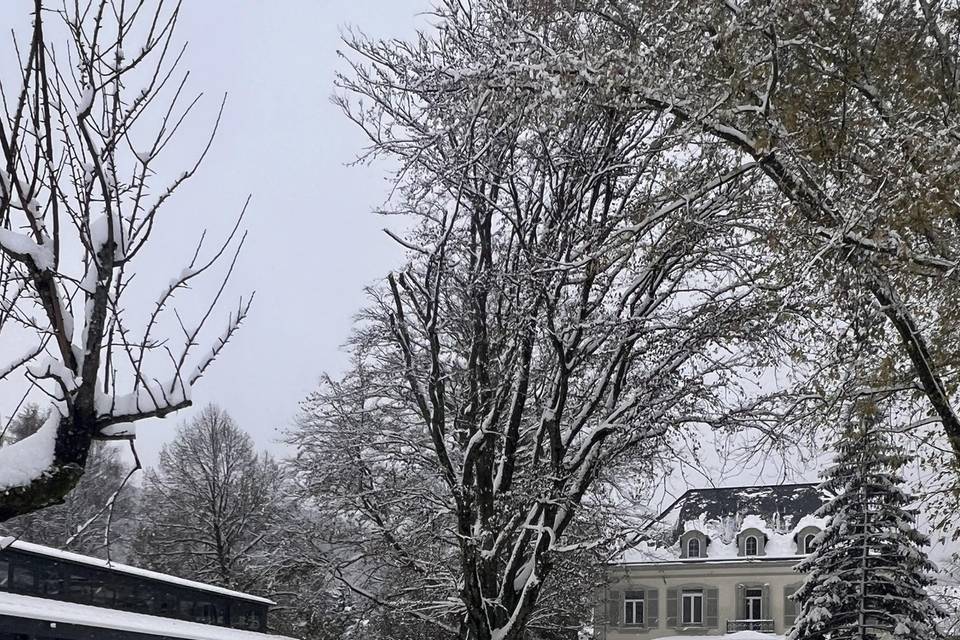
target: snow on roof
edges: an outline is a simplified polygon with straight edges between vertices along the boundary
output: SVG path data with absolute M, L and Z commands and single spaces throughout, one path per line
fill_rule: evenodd
M 790 527 L 804 516 L 814 514 L 827 498 L 816 483 L 758 486 L 705 488 L 688 490 L 658 517 L 658 521 L 677 526 L 694 519 L 718 520 L 725 516 L 753 514 L 762 517 L 769 523 Z M 780 523 L 773 523 L 775 513 Z
M 697 562 L 723 560 L 753 561 L 799 558 L 796 535 L 806 527 L 824 528 L 827 520 L 814 515 L 826 499 L 815 484 L 746 487 L 689 490 L 658 518 L 658 526 L 649 528 L 644 535 L 645 539 L 631 546 L 614 562 L 627 564 L 673 562 Z M 688 531 L 697 531 L 707 536 L 706 557 L 689 559 L 681 558 L 680 535 Z M 764 556 L 740 557 L 738 537 L 747 530 L 757 530 L 765 537 Z
M 90 627 L 155 635 L 180 640 L 293 640 L 287 637 L 221 627 L 167 618 L 53 600 L 4 592 L 0 592 L 0 616 L 7 616 Z
M 733 633 L 716 636 L 704 636 L 700 635 L 696 636 L 697 640 L 784 640 L 785 636 L 768 634 L 751 631 L 742 631 Z M 690 635 L 686 636 L 675 636 L 663 637 L 658 640 L 690 640 Z
M 272 600 L 204 583 L 189 580 L 161 573 L 140 568 L 108 561 L 98 558 L 60 550 L 15 539 L 11 537 L 0 537 L 0 550 L 9 548 L 61 560 L 89 565 L 144 578 L 178 585 L 189 588 L 196 589 L 269 605 L 276 604 Z

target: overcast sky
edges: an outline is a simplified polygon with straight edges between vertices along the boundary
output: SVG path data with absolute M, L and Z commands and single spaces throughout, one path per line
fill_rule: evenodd
M 208 401 L 223 405 L 261 446 L 276 448 L 277 429 L 289 424 L 301 399 L 314 387 L 322 371 L 338 371 L 345 361 L 341 348 L 349 333 L 352 317 L 364 302 L 363 289 L 397 265 L 402 255 L 381 230 L 388 221 L 371 212 L 385 199 L 388 186 L 385 166 L 346 166 L 363 148 L 364 138 L 330 101 L 335 71 L 344 67 L 337 54 L 341 28 L 354 24 L 372 35 L 407 37 L 424 21 L 425 2 L 414 0 L 295 0 L 243 2 L 205 0 L 186 2 L 178 34 L 189 42 L 191 85 L 213 96 L 229 93 L 225 119 L 204 171 L 180 200 L 196 211 L 217 211 L 219 216 L 231 218 L 248 192 L 254 194 L 247 225 L 250 235 L 233 286 L 239 292 L 257 290 L 251 318 L 194 393 L 198 405 Z M 174 421 L 190 417 L 183 411 L 178 417 L 141 426 L 138 439 L 147 460 L 153 460 L 162 443 L 170 437 Z
M 427 0 L 187 0 L 182 7 L 177 39 L 189 43 L 183 70 L 190 69 L 189 90 L 205 93 L 201 106 L 163 161 L 182 170 L 194 161 L 224 93 L 228 94 L 225 114 L 213 147 L 196 178 L 175 195 L 146 259 L 136 269 L 143 289 L 127 301 L 149 305 L 163 284 L 178 273 L 202 226 L 210 229 L 212 238 L 228 229 L 248 193 L 254 196 L 245 224 L 250 233 L 228 294 L 231 302 L 244 292 L 257 291 L 252 313 L 235 340 L 193 392 L 197 407 L 209 401 L 224 406 L 261 446 L 282 452 L 276 440 L 323 371 L 339 371 L 345 362 L 341 346 L 349 335 L 352 317 L 364 302 L 363 290 L 398 264 L 402 254 L 381 230 L 389 221 L 371 212 L 385 200 L 389 184 L 386 166 L 345 166 L 363 150 L 364 138 L 331 102 L 335 71 L 345 66 L 337 53 L 342 28 L 355 25 L 370 35 L 408 37 L 426 23 Z M 169 418 L 142 423 L 138 428 L 138 450 L 150 465 L 178 422 L 191 417 L 192 409 Z M 0 24 L 22 34 L 29 32 L 31 2 L 6 0 L 0 3 Z M 180 303 L 188 312 L 200 310 L 210 292 L 202 288 Z M 221 332 L 228 309 L 224 308 L 213 333 Z

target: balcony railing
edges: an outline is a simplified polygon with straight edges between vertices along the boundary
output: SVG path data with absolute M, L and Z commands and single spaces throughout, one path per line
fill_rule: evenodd
M 728 620 L 726 624 L 726 633 L 732 633 L 742 631 L 754 631 L 764 633 L 773 633 L 775 630 L 774 620 Z

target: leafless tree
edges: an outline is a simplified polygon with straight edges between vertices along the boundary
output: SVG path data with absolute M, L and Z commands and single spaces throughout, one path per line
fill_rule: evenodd
M 504 640 L 525 637 L 551 593 L 551 580 L 568 555 L 596 546 L 605 533 L 590 526 L 592 506 L 605 503 L 603 476 L 628 467 L 650 470 L 664 446 L 706 430 L 770 426 L 755 406 L 778 391 L 755 384 L 753 375 L 776 360 L 799 320 L 779 294 L 784 288 L 769 240 L 778 230 L 768 209 L 777 206 L 776 194 L 763 187 L 760 166 L 679 127 L 674 116 L 654 110 L 614 107 L 468 81 L 473 69 L 513 48 L 512 34 L 459 4 L 463 14 L 441 13 L 436 34 L 409 43 L 352 38 L 352 72 L 342 78 L 344 109 L 371 139 L 371 154 L 386 156 L 401 165 L 392 212 L 408 215 L 412 229 L 393 237 L 409 251 L 407 265 L 374 290 L 351 345 L 355 363 L 346 378 L 329 380 L 313 399 L 297 437 L 303 471 L 325 489 L 317 495 L 379 537 L 393 567 L 407 569 L 405 582 L 395 588 L 372 589 L 347 571 L 340 577 L 368 597 L 459 637 Z M 736 204 L 745 191 L 758 206 L 743 208 Z
M 242 590 L 263 592 L 265 577 L 259 569 L 276 550 L 271 548 L 291 506 L 291 494 L 287 492 L 286 476 L 279 464 L 267 455 L 258 455 L 249 436 L 220 408 L 208 404 L 193 420 L 179 428 L 175 439 L 163 448 L 158 468 L 147 471 L 142 491 L 143 509 L 135 547 L 136 559 L 146 566 L 178 575 Z
M 213 138 L 198 150 L 196 162 L 164 184 L 160 159 L 198 100 L 187 96 L 184 48 L 176 44 L 173 33 L 181 10 L 180 3 L 137 1 L 33 2 L 32 28 L 24 39 L 15 35 L 4 61 L 16 60 L 19 71 L 1 84 L 4 111 L 0 126 L 0 297 L 0 332 L 25 348 L 2 369 L 0 379 L 10 381 L 22 372 L 35 393 L 44 393 L 52 405 L 48 421 L 36 434 L 0 451 L 0 521 L 60 502 L 81 478 L 94 439 L 130 436 L 129 423 L 173 412 L 191 404 L 191 390 L 246 316 L 250 301 L 242 299 L 208 353 L 194 359 L 199 339 L 223 293 L 244 238 L 240 214 L 232 231 L 221 244 L 208 248 L 201 233 L 195 249 L 159 294 L 152 309 L 140 309 L 145 320 L 124 304 L 136 283 L 137 263 L 177 189 L 193 177 Z M 174 297 L 221 262 L 225 265 L 212 298 L 196 320 L 180 315 L 173 306 Z

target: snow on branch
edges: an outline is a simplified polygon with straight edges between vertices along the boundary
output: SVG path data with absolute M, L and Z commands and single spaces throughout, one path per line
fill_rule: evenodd
M 53 408 L 40 430 L 19 441 L 4 447 L 0 447 L 0 503 L 3 499 L 2 492 L 14 487 L 24 486 L 51 471 L 54 461 L 54 451 L 61 414 Z

